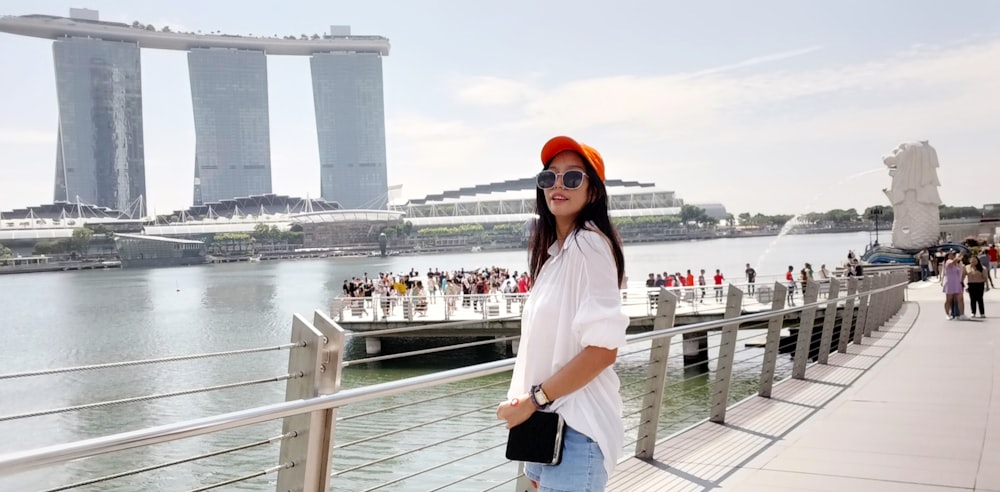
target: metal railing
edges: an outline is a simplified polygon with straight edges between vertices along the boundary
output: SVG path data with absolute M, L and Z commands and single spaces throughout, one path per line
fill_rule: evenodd
M 288 381 L 285 402 L 176 423 L 13 453 L 0 456 L 0 477 L 98 455 L 134 449 L 284 419 L 281 435 L 248 443 L 281 442 L 277 465 L 197 489 L 206 490 L 265 473 L 277 473 L 276 490 L 324 491 L 335 481 L 370 470 L 366 479 L 352 482 L 351 490 L 374 490 L 418 479 L 424 491 L 476 484 L 490 491 L 514 482 L 521 491 L 525 480 L 501 454 L 505 435 L 492 414 L 509 381 L 496 376 L 513 368 L 512 358 L 356 388 L 339 389 L 348 334 L 324 313 L 317 311 L 311 323 L 294 315 L 288 374 L 301 375 Z M 621 377 L 628 445 L 636 457 L 652 457 L 661 434 L 701 420 L 724 423 L 728 406 L 753 393 L 769 398 L 774 382 L 782 377 L 805 378 L 810 357 L 825 365 L 829 351 L 843 352 L 882 325 L 902 306 L 907 281 L 905 272 L 889 272 L 858 279 L 831 279 L 826 299 L 819 300 L 819 283 L 808 284 L 802 305 L 786 309 L 786 286 L 775 282 L 769 311 L 742 315 L 745 292 L 735 286 L 727 286 L 724 319 L 673 327 L 680 298 L 668 289 L 659 290 L 653 331 L 628 337 L 628 346 L 621 350 L 616 367 Z M 414 453 L 440 447 L 448 448 L 447 458 L 435 463 L 423 462 L 409 468 L 391 465 Z M 351 427 L 374 415 L 398 415 L 392 428 Z M 396 396 L 444 389 L 444 393 L 400 402 Z M 431 406 L 433 417 L 422 421 L 414 420 L 420 405 Z M 492 460 L 461 466 L 461 473 L 441 471 L 477 457 Z M 125 477 L 174 462 L 114 474 Z M 396 442 L 403 434 L 418 434 L 408 445 Z M 782 349 L 794 352 L 790 360 L 778 361 Z M 488 404 L 473 402 L 470 394 L 483 394 Z M 738 331 L 746 325 L 767 327 L 751 332 Z M 745 345 L 752 339 L 762 339 L 762 348 Z M 359 409 L 339 418 L 337 412 L 346 408 Z M 798 333 L 783 340 L 782 330 L 794 330 Z M 493 376 L 492 380 L 476 385 L 476 380 Z M 379 445 L 365 452 L 362 448 L 375 443 Z

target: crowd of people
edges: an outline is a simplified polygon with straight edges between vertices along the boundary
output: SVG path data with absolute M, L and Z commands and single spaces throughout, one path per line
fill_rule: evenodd
M 953 252 L 930 255 L 926 249 L 917 254 L 917 261 L 921 268 L 922 280 L 929 281 L 931 277 L 936 277 L 945 295 L 944 308 L 947 320 L 969 320 L 965 308 L 965 294 L 968 293 L 972 317 L 985 318 L 984 293 L 994 287 L 993 279 L 996 275 L 998 259 L 998 251 L 995 244 L 983 245 L 972 248 L 972 254 Z
M 426 316 L 428 304 L 435 304 L 440 296 L 442 302 L 446 302 L 449 315 L 454 313 L 460 302 L 462 307 L 472 307 L 475 312 L 484 309 L 487 301 L 498 302 L 501 296 L 505 299 L 508 313 L 512 312 L 514 302 L 529 290 L 531 286 L 529 273 L 495 267 L 468 270 L 442 271 L 438 269 L 428 270 L 425 275 L 413 269 L 407 273 L 379 272 L 378 277 L 370 277 L 368 273 L 343 280 L 343 297 L 352 300 L 352 306 L 360 307 L 364 315 L 368 315 L 368 307 L 374 308 L 375 297 L 383 317 L 389 317 L 402 299 L 410 298 L 417 316 Z

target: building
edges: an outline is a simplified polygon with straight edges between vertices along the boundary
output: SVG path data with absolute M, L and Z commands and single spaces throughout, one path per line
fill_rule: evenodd
M 267 194 L 272 192 L 268 100 L 267 61 L 263 52 L 222 48 L 198 48 L 188 51 L 189 71 L 194 115 L 196 146 L 193 201 L 195 205 L 231 198 Z
M 331 52 L 313 55 L 311 59 L 313 90 L 321 169 L 321 196 L 328 201 L 338 201 L 344 209 L 386 209 L 388 196 L 383 89 L 382 56 L 378 52 L 360 53 Z
M 59 113 L 57 139 L 54 201 L 81 202 L 119 210 L 128 210 L 145 195 L 141 77 L 139 46 L 134 42 L 110 41 L 88 38 L 64 38 L 55 40 L 53 47 Z
M 190 75 L 197 140 L 194 159 L 194 201 L 196 205 L 243 196 L 271 193 L 271 178 L 266 65 L 267 55 L 310 56 L 319 139 L 323 197 L 349 208 L 385 208 L 387 192 L 382 63 L 391 45 L 383 36 L 351 35 L 349 26 L 331 26 L 330 33 L 282 37 L 178 32 L 136 22 L 129 24 L 101 21 L 96 10 L 72 9 L 69 18 L 46 15 L 0 16 L 0 32 L 54 40 L 60 107 L 60 129 L 57 156 L 56 201 L 92 203 L 125 211 L 145 191 L 142 143 L 142 125 L 139 50 L 145 48 L 188 51 Z

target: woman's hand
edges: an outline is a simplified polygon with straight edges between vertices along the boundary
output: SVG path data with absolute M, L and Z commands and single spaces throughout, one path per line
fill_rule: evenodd
M 505 420 L 507 423 L 506 428 L 510 429 L 526 421 L 535 412 L 535 407 L 531 400 L 529 395 L 526 393 L 518 397 L 504 402 L 499 405 L 496 412 L 498 420 Z

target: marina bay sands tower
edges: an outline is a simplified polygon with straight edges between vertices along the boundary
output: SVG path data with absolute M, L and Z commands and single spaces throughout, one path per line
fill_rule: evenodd
M 0 32 L 53 39 L 59 117 L 56 156 L 55 201 L 76 201 L 128 211 L 146 194 L 140 52 L 144 48 L 187 51 L 195 132 L 193 199 L 195 205 L 272 192 L 267 67 L 267 55 L 310 56 L 321 171 L 321 196 L 328 201 L 336 201 L 345 209 L 385 209 L 387 202 L 387 185 L 382 60 L 390 51 L 386 37 L 352 35 L 348 26 L 333 26 L 328 34 L 308 36 L 262 37 L 175 32 L 144 25 L 101 21 L 94 10 L 71 9 L 69 17 L 34 15 L 0 17 Z

